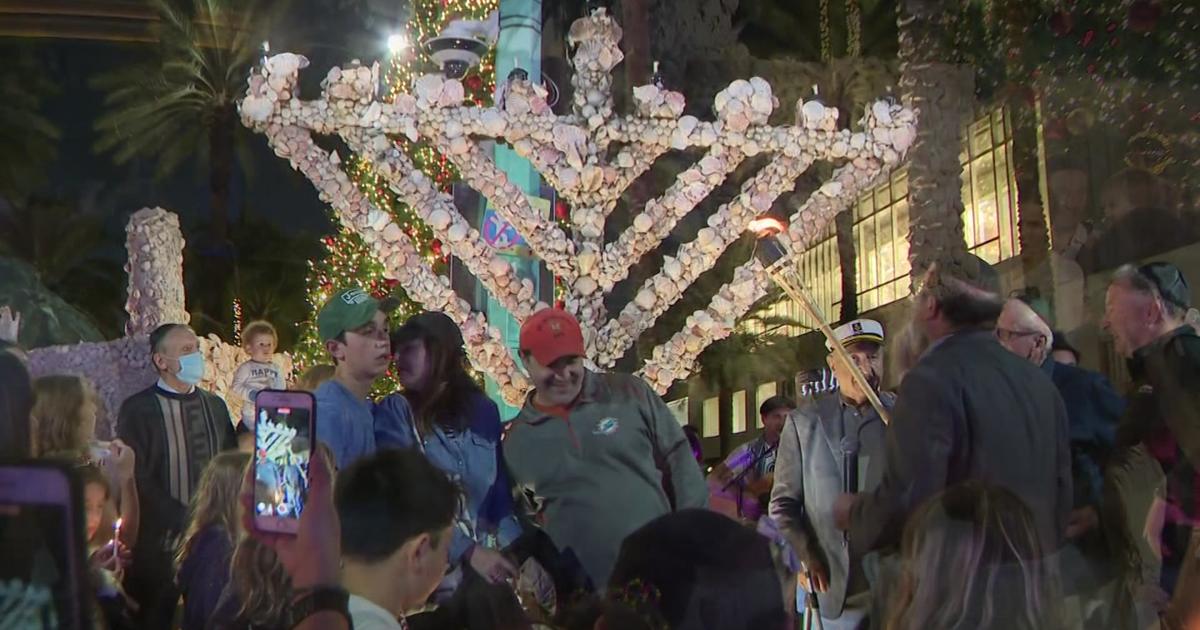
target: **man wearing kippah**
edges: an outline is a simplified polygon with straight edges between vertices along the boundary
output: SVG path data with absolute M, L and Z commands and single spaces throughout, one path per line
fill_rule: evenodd
M 1193 527 L 1200 515 L 1200 389 L 1200 338 L 1185 319 L 1191 304 L 1190 288 L 1180 269 L 1171 263 L 1155 262 L 1140 266 L 1126 265 L 1117 270 L 1107 290 L 1104 327 L 1112 336 L 1116 351 L 1126 358 L 1132 380 L 1128 406 L 1117 427 L 1116 446 L 1120 453 L 1109 474 L 1127 466 L 1130 453 L 1145 451 L 1157 462 L 1166 478 L 1162 496 L 1152 488 L 1131 489 L 1136 496 L 1122 495 L 1126 511 L 1134 510 L 1136 504 L 1152 502 L 1159 513 L 1143 517 L 1151 523 L 1159 523 L 1158 531 L 1149 531 L 1162 551 L 1159 585 L 1168 593 L 1173 592 L 1188 554 Z M 1176 601 L 1198 596 L 1194 593 L 1177 593 Z
M 827 342 L 827 362 L 838 383 L 838 390 L 820 396 L 796 411 L 784 424 L 775 465 L 775 484 L 771 494 L 770 514 L 806 570 L 800 584 L 808 592 L 817 592 L 823 626 L 828 630 L 853 630 L 866 627 L 870 596 L 860 557 L 852 555 L 833 519 L 832 504 L 844 492 L 870 491 L 878 485 L 883 468 L 885 424 L 851 374 L 848 366 Z M 894 396 L 879 391 L 883 371 L 883 326 L 875 320 L 857 319 L 836 328 L 834 334 L 888 409 L 892 408 Z M 791 602 L 795 592 L 784 594 Z
M 530 316 L 521 326 L 519 353 L 535 387 L 514 421 L 504 444 L 504 455 L 515 482 L 542 498 L 545 508 L 545 529 L 560 551 L 576 555 L 595 588 L 605 589 L 623 538 L 653 519 L 674 510 L 707 505 L 707 489 L 683 431 L 664 401 L 641 379 L 626 374 L 593 372 L 584 368 L 585 346 L 578 320 L 564 310 L 546 308 Z M 672 506 L 664 486 L 664 471 L 668 474 L 675 501 Z
M 339 290 L 322 306 L 317 319 L 319 337 L 335 363 L 335 375 L 316 389 L 317 415 L 317 438 L 330 447 L 337 468 L 344 468 L 360 457 L 373 453 L 376 449 L 372 408 L 368 397 L 375 381 L 386 372 L 390 359 L 390 343 L 387 317 L 378 301 L 359 288 L 354 287 Z

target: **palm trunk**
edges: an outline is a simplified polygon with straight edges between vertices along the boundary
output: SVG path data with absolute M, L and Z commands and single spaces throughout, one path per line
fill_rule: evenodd
M 233 155 L 233 125 L 237 123 L 233 104 L 229 104 L 214 111 L 214 119 L 209 132 L 210 165 L 210 185 L 211 233 L 216 246 L 223 250 L 228 240 L 228 214 Z
M 1013 148 L 1012 159 L 1016 181 L 1022 266 L 1027 286 L 1038 286 L 1046 298 L 1052 301 L 1053 282 L 1048 257 L 1050 246 L 1048 208 L 1042 194 L 1036 103 L 1036 93 L 1032 85 L 1031 68 L 1023 61 L 1024 55 L 1014 55 L 1006 57 L 1006 76 L 1007 80 L 1006 101 L 1012 127 Z M 1001 29 L 1005 50 L 1019 50 L 1023 44 L 1024 27 L 1039 17 L 1024 0 L 1006 0 L 997 7 L 999 19 L 993 20 L 994 28 Z
M 835 215 L 835 230 L 841 274 L 841 282 L 842 296 L 839 321 L 845 322 L 854 319 L 858 316 L 857 292 L 857 279 L 856 274 L 857 266 L 856 247 L 853 230 L 853 207 Z
M 960 151 L 963 139 L 963 127 L 971 114 L 973 102 L 973 72 L 970 68 L 944 62 L 952 57 L 945 36 L 948 28 L 943 17 L 952 13 L 955 3 L 949 0 L 902 0 L 899 5 L 899 23 L 900 93 L 906 104 L 919 110 L 917 138 L 909 153 L 910 219 L 910 258 L 914 283 L 934 261 L 951 264 L 965 253 L 962 215 Z

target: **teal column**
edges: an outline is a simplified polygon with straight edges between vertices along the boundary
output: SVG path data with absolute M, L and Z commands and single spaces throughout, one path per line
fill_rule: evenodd
M 528 72 L 530 81 L 540 82 L 542 0 L 501 0 L 496 61 L 496 83 L 501 86 L 514 68 L 519 67 Z M 517 155 L 509 147 L 496 145 L 494 157 L 497 166 L 505 172 L 512 183 L 532 197 L 537 197 L 540 187 L 540 176 L 530 163 Z M 520 362 L 517 352 L 520 323 L 489 294 L 487 298 L 487 316 L 489 323 L 501 331 L 515 361 Z M 533 279 L 536 297 L 539 293 L 538 261 L 528 253 L 528 247 L 521 243 L 509 253 L 504 254 L 520 277 Z M 507 422 L 520 410 L 505 403 L 499 394 L 495 383 L 488 378 L 487 390 L 500 409 L 501 418 Z M 485 210 L 485 220 L 493 219 L 490 210 Z

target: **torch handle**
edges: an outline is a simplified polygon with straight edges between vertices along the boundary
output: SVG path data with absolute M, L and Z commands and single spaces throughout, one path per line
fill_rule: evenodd
M 832 351 L 844 361 L 853 379 L 866 396 L 872 406 L 885 424 L 890 424 L 890 416 L 884 407 L 877 393 L 842 344 L 837 339 L 832 329 L 801 278 L 795 273 L 789 274 L 789 277 L 783 277 L 786 272 L 781 267 L 791 259 L 787 257 L 767 270 L 782 288 L 794 299 L 800 302 L 811 315 L 828 341 Z

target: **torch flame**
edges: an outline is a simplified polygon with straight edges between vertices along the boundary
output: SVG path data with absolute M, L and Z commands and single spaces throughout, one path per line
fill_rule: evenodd
M 755 233 L 760 238 L 771 236 L 784 231 L 785 227 L 781 221 L 771 217 L 761 217 L 750 222 L 749 226 L 749 230 Z

